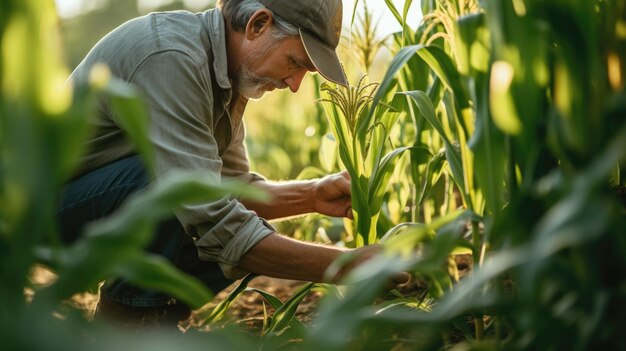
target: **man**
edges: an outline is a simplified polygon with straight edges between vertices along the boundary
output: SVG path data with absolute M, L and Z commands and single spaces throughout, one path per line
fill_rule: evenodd
M 160 225 L 149 250 L 167 257 L 182 270 L 197 277 L 216 293 L 248 272 L 275 277 L 322 282 L 325 269 L 344 251 L 337 248 L 301 242 L 278 235 L 264 220 L 312 212 L 335 216 L 351 216 L 349 180 L 343 173 L 312 181 L 272 183 L 250 172 L 244 143 L 245 135 L 242 116 L 247 100 L 259 98 L 270 90 L 288 88 L 295 93 L 307 71 L 316 71 L 329 80 L 345 85 L 347 81 L 335 52 L 341 28 L 341 0 L 222 0 L 217 8 L 198 14 L 183 12 L 155 13 L 127 22 L 102 39 L 72 74 L 73 81 L 85 81 L 92 66 L 99 62 L 109 66 L 113 75 L 134 85 L 142 92 L 150 113 L 150 138 L 156 152 L 157 178 L 176 169 L 209 171 L 218 179 L 222 176 L 238 178 L 256 185 L 272 195 L 271 203 L 264 204 L 225 199 L 197 206 L 186 206 L 171 220 Z M 73 240 L 86 222 L 111 214 L 130 194 L 143 189 L 150 182 L 131 145 L 124 136 L 109 105 L 105 101 L 94 120 L 95 134 L 88 142 L 89 149 L 78 175 L 68 186 L 57 211 L 65 240 Z M 158 321 L 176 321 L 189 316 L 189 308 L 160 293 L 138 289 L 121 280 L 106 283 L 102 290 L 98 313 L 132 323 L 154 317 Z M 375 246 L 359 249 L 357 262 L 365 260 L 379 250 Z M 403 282 L 407 277 L 399 275 L 396 282 Z

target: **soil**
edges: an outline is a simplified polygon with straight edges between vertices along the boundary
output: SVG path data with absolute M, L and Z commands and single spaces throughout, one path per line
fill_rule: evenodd
M 275 312 L 271 304 L 265 302 L 263 297 L 255 292 L 249 291 L 243 293 L 236 299 L 228 310 L 223 322 L 234 322 L 252 333 L 260 332 L 263 326 L 264 308 L 269 316 Z M 256 278 L 249 283 L 249 287 L 266 291 L 284 302 L 299 288 L 307 282 L 271 278 L 262 276 Z M 97 293 L 84 292 L 73 296 L 65 303 L 75 309 L 82 311 L 87 320 L 92 320 L 94 315 L 99 297 Z M 304 298 L 297 311 L 296 318 L 305 324 L 314 318 L 318 299 L 322 297 L 322 293 L 313 291 Z M 42 266 L 36 265 L 31 272 L 31 281 L 34 286 L 44 286 L 52 283 L 57 277 L 54 273 Z M 185 330 L 190 328 L 207 329 L 193 312 L 189 320 L 181 322 L 180 329 Z M 222 301 L 241 281 L 236 281 L 217 295 L 209 307 Z M 33 293 L 32 289 L 26 289 L 25 295 L 28 300 L 32 299 Z
M 257 335 L 261 332 L 263 325 L 265 312 L 270 316 L 274 314 L 275 310 L 271 304 L 266 301 L 259 293 L 252 291 L 246 291 L 241 294 L 232 304 L 227 311 L 227 314 L 223 321 L 225 323 L 234 323 L 239 325 L 244 330 Z M 274 296 L 284 302 L 290 298 L 296 290 L 306 284 L 306 282 L 273 278 L 261 276 L 256 278 L 249 283 L 248 287 L 262 290 Z M 300 304 L 296 313 L 296 318 L 305 324 L 314 319 L 317 311 L 317 303 L 322 296 L 322 292 L 311 291 Z M 192 312 L 190 319 L 181 323 L 182 329 L 196 328 L 204 331 L 210 327 L 203 326 L 199 316 Z M 237 281 L 216 296 L 215 300 L 207 307 L 211 307 L 224 300 L 227 296 L 240 282 Z
M 264 313 L 271 316 L 274 312 L 274 308 L 258 293 L 251 291 L 246 291 L 235 300 L 228 310 L 223 323 L 235 323 L 252 334 L 258 335 L 263 327 Z M 257 277 L 247 286 L 266 291 L 284 302 L 291 297 L 294 292 L 307 282 L 271 278 L 267 277 Z M 98 299 L 98 294 L 86 292 L 72 296 L 66 303 L 82 312 L 87 320 L 93 319 Z M 322 296 L 322 292 L 311 291 L 300 304 L 295 317 L 301 322 L 306 324 L 315 319 L 318 302 Z M 36 287 L 49 284 L 56 279 L 55 274 L 41 266 L 35 266 L 31 274 L 31 280 Z M 397 289 L 406 297 L 419 297 L 423 295 L 426 287 L 423 282 L 418 280 L 407 283 Z M 471 270 L 472 260 L 470 255 L 457 255 L 455 259 L 460 278 L 464 277 Z M 184 331 L 193 328 L 206 331 L 209 327 L 204 325 L 197 315 L 192 313 L 189 319 L 180 323 L 179 328 Z M 238 281 L 219 293 L 211 304 L 215 305 L 224 299 L 239 283 Z M 32 291 L 27 289 L 26 294 L 27 298 L 32 297 Z

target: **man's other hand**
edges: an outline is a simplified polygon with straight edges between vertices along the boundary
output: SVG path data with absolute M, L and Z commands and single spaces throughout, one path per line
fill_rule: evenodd
M 351 202 L 350 181 L 350 177 L 347 171 L 329 175 L 319 180 L 315 184 L 313 194 L 313 206 L 315 211 L 321 214 L 337 217 L 344 217 L 353 218 Z
M 352 270 L 363 264 L 377 255 L 382 254 L 383 250 L 382 246 L 375 244 L 365 246 L 344 252 L 353 255 L 353 260 L 346 264 L 337 272 L 333 274 L 334 276 L 330 281 L 334 283 L 338 283 Z M 388 291 L 400 285 L 407 283 L 410 278 L 410 274 L 406 272 L 397 272 L 390 276 L 385 286 Z

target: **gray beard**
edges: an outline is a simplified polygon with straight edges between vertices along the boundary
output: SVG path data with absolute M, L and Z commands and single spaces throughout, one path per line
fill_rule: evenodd
M 282 86 L 282 82 L 278 82 L 272 79 L 258 76 L 249 70 L 247 62 L 243 62 L 235 84 L 237 92 L 248 99 L 257 100 L 263 97 L 267 91 L 269 87 L 277 88 Z
M 241 95 L 249 99 L 256 100 L 261 98 L 272 88 L 284 88 L 284 82 L 265 77 L 262 77 L 252 72 L 249 67 L 252 60 L 265 56 L 269 51 L 274 49 L 277 45 L 279 43 L 275 41 L 258 52 L 252 53 L 243 59 L 235 83 L 235 90 Z

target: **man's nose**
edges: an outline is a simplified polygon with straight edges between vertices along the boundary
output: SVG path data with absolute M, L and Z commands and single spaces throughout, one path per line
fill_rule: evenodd
M 288 86 L 290 90 L 294 93 L 297 92 L 300 86 L 304 76 L 307 72 L 307 70 L 305 69 L 301 69 L 296 72 L 288 77 L 284 81 Z

